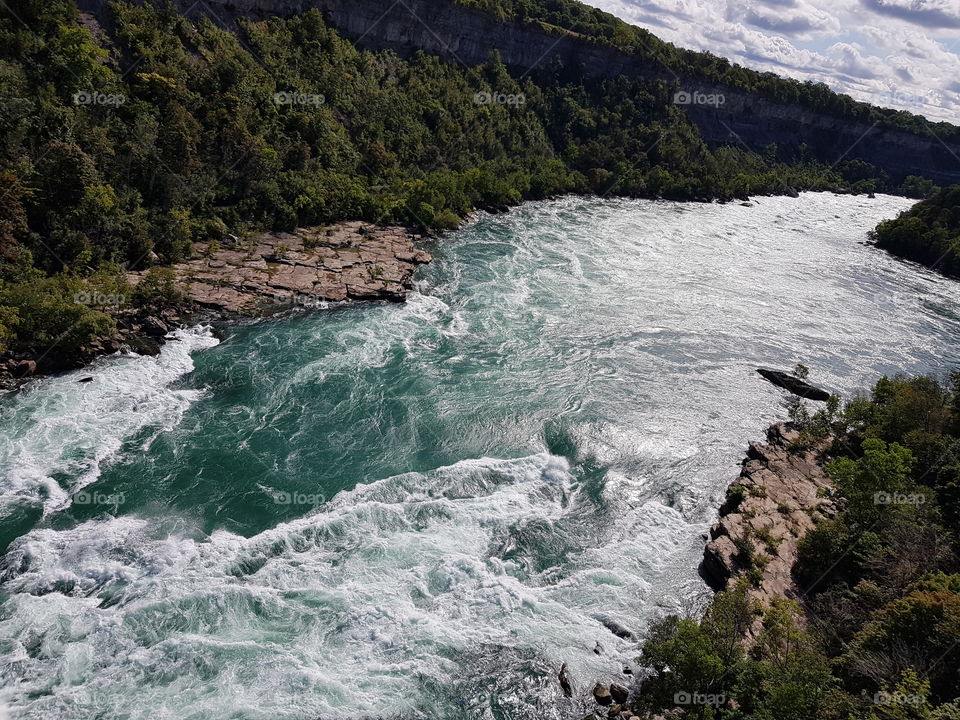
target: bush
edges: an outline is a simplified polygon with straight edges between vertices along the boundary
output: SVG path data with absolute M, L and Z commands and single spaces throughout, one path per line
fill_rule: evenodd
M 163 267 L 155 267 L 148 270 L 134 289 L 132 299 L 134 305 L 141 308 L 152 309 L 160 308 L 184 301 L 184 294 L 178 285 L 175 271 L 171 268 Z
M 830 420 L 838 439 L 833 451 L 843 454 L 826 466 L 838 505 L 837 515 L 820 523 L 801 540 L 793 572 L 803 609 L 778 600 L 765 612 L 761 634 L 743 642 L 752 649 L 745 657 L 725 659 L 727 674 L 718 679 L 713 671 L 717 654 L 709 642 L 711 607 L 702 623 L 672 619 L 655 626 L 641 656 L 652 669 L 651 691 L 641 703 L 656 714 L 673 709 L 669 692 L 675 687 L 691 692 L 701 683 L 724 693 L 729 702 L 715 709 L 695 708 L 687 716 L 753 720 L 956 720 L 960 686 L 960 560 L 953 548 L 957 537 L 943 523 L 945 502 L 956 481 L 960 378 L 954 377 L 951 386 L 928 378 L 882 378 L 869 398 L 854 399 Z M 764 556 L 753 546 L 754 537 L 771 545 L 772 535 L 760 529 L 737 540 L 738 559 L 746 564 L 745 583 L 760 583 Z M 910 701 L 873 701 L 884 693 Z M 929 500 L 936 490 L 940 506 Z
M 892 601 L 875 614 L 863 629 L 857 634 L 843 658 L 844 667 L 850 672 L 868 679 L 879 685 L 894 685 L 905 673 L 914 672 L 929 680 L 935 695 L 941 700 L 951 700 L 960 695 L 958 671 L 960 667 L 960 574 L 936 573 L 909 586 L 904 597 Z
M 19 323 L 19 316 L 15 307 L 4 306 L 0 306 L 0 352 L 4 352 L 10 343 L 16 339 L 16 327 Z
M 115 322 L 108 314 L 93 307 L 101 290 L 78 277 L 63 273 L 47 278 L 37 278 L 0 288 L 0 307 L 5 308 L 5 316 L 17 318 L 12 328 L 16 332 L 11 336 L 9 326 L 6 334 L 11 349 L 31 351 L 42 356 L 52 351 L 67 356 L 75 354 L 94 340 L 112 335 L 116 330 Z

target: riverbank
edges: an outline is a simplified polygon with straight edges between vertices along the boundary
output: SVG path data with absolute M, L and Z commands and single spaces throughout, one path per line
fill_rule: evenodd
M 700 569 L 701 575 L 715 591 L 735 589 L 744 578 L 747 582 L 747 597 L 762 609 L 770 607 L 775 599 L 784 598 L 799 601 L 803 596 L 792 575 L 799 541 L 821 521 L 836 515 L 836 504 L 829 496 L 832 486 L 823 469 L 833 438 L 819 439 L 808 445 L 801 444 L 801 433 L 788 423 L 776 423 L 767 430 L 765 442 L 751 442 L 739 476 L 729 487 L 717 522 L 712 527 Z
M 800 432 L 789 423 L 777 422 L 767 429 L 765 442 L 751 441 L 739 475 L 728 487 L 726 499 L 719 511 L 719 519 L 711 528 L 699 570 L 702 577 L 715 592 L 743 592 L 744 606 L 750 609 L 752 620 L 744 626 L 743 643 L 750 644 L 762 630 L 763 615 L 779 598 L 802 602 L 803 593 L 794 576 L 793 569 L 798 556 L 798 545 L 806 534 L 824 520 L 836 516 L 837 506 L 831 496 L 832 484 L 823 471 L 833 439 L 827 437 L 805 445 Z M 597 720 L 601 717 L 629 719 L 647 715 L 636 703 L 645 690 L 642 677 L 629 688 L 615 684 L 596 683 L 591 693 L 599 709 L 585 716 L 583 720 Z M 558 680 L 564 685 L 562 669 Z
M 901 376 L 878 379 L 868 397 L 857 397 L 814 422 L 771 426 L 766 443 L 752 443 L 705 550 L 701 572 L 718 592 L 697 618 L 670 615 L 651 624 L 639 654 L 643 678 L 611 702 L 614 686 L 597 685 L 593 694 L 599 708 L 584 719 L 615 718 L 774 717 L 799 720 L 828 717 L 907 717 L 889 706 L 910 705 L 912 718 L 954 718 L 960 703 L 958 616 L 960 612 L 960 584 L 955 483 L 958 471 L 952 456 L 926 452 L 929 447 L 956 447 L 959 380 Z
M 86 371 L 46 379 L 4 399 L 0 464 L 7 482 L 4 646 L 12 712 L 25 717 L 123 717 L 131 707 L 206 718 L 266 712 L 280 720 L 350 716 L 358 707 L 374 717 L 511 715 L 582 718 L 595 681 L 628 685 L 647 630 L 665 614 L 695 608 L 708 596 L 696 570 L 727 484 L 737 478 L 747 445 L 783 414 L 784 393 L 755 372 L 759 365 L 785 369 L 804 358 L 817 382 L 848 398 L 889 367 L 941 372 L 958 358 L 960 289 L 859 244 L 868 227 L 907 203 L 883 195 L 874 200 L 821 194 L 762 199 L 753 207 L 570 197 L 525 205 L 503 217 L 480 215 L 460 231 L 423 247 L 443 249 L 420 271 L 406 303 L 368 302 L 232 325 L 219 345 L 199 330 L 152 357 L 104 358 Z M 566 662 L 575 695 L 564 699 L 556 675 Z M 49 637 L 50 654 L 26 658 L 20 650 Z M 78 668 L 76 657 L 99 660 Z
M 404 301 L 416 267 L 430 261 L 431 255 L 413 246 L 422 236 L 400 226 L 380 226 L 355 220 L 326 227 L 301 228 L 291 232 L 268 232 L 246 241 L 231 237 L 224 243 L 201 243 L 196 245 L 191 260 L 171 266 L 177 281 L 191 304 L 226 315 L 260 316 L 299 306 L 311 307 L 325 301 L 370 300 Z M 134 288 L 146 276 L 146 272 L 128 273 L 127 279 Z
M 412 286 L 412 276 L 417 267 L 432 260 L 430 254 L 414 246 L 423 236 L 409 228 L 353 221 L 322 227 L 300 228 L 292 232 L 266 232 L 244 240 L 230 235 L 223 243 L 197 243 L 189 260 L 170 267 L 177 299 L 146 308 L 115 307 L 109 310 L 117 326 L 116 333 L 94 341 L 69 354 L 58 353 L 55 345 L 40 352 L 22 352 L 0 357 L 0 387 L 10 388 L 34 377 L 82 367 L 99 356 L 122 352 L 156 355 L 168 334 L 184 325 L 249 317 L 264 317 L 300 307 L 318 307 L 324 302 L 363 301 L 403 302 Z M 133 296 L 150 271 L 125 273 L 130 292 L 122 297 Z
M 418 266 L 430 262 L 430 254 L 416 246 L 432 234 L 401 225 L 380 225 L 355 219 L 322 226 L 298 228 L 292 232 L 262 232 L 243 239 L 228 234 L 219 241 L 195 243 L 189 259 L 169 267 L 180 291 L 178 300 L 164 299 L 145 308 L 121 304 L 95 308 L 110 315 L 117 331 L 64 353 L 54 345 L 0 353 L 0 390 L 14 388 L 33 377 L 49 375 L 83 367 L 100 356 L 128 350 L 140 354 L 156 354 L 169 331 L 191 325 L 249 317 L 265 317 L 297 308 L 317 307 L 325 303 L 357 300 L 403 302 L 412 286 L 412 276 Z M 702 198 L 689 203 L 723 206 L 735 200 L 752 209 L 765 200 L 782 197 L 799 198 L 795 189 L 789 187 L 780 194 L 761 193 L 735 198 Z M 150 271 L 125 272 L 126 288 L 122 297 L 128 298 Z M 510 204 L 485 204 L 463 219 L 461 227 L 479 212 L 497 214 L 511 210 Z M 876 199 L 874 194 L 838 189 L 805 192 Z

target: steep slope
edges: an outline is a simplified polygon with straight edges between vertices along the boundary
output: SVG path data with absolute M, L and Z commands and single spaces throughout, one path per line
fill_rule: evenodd
M 921 175 L 942 183 L 960 183 L 960 134 L 953 125 L 927 122 L 908 113 L 872 108 L 826 89 L 736 67 L 712 55 L 679 50 L 608 16 L 604 20 L 618 32 L 637 33 L 628 52 L 606 38 L 592 37 L 536 20 L 523 22 L 448 0 L 403 0 L 389 4 L 376 0 L 244 0 L 240 2 L 175 0 L 174 6 L 193 17 L 205 14 L 228 26 L 239 17 L 262 18 L 274 15 L 290 17 L 311 8 L 320 8 L 329 24 L 363 47 L 375 50 L 389 49 L 406 56 L 418 50 L 471 66 L 484 63 L 495 49 L 506 66 L 525 76 L 558 63 L 592 77 L 626 77 L 662 80 L 686 92 L 693 101 L 683 107 L 708 142 L 744 145 L 756 151 L 775 143 L 781 151 L 796 157 L 802 152 L 829 164 L 858 158 L 879 167 L 898 182 L 910 175 Z M 81 0 L 81 8 L 103 15 L 106 0 Z M 696 103 L 696 97 L 723 97 L 722 104 Z M 783 102 L 783 96 L 796 96 L 796 102 Z
M 937 150 L 959 130 L 867 106 L 826 90 L 731 66 L 720 58 L 681 50 L 578 3 L 525 0 L 523 12 L 490 0 L 483 9 L 443 0 L 400 0 L 386 7 L 368 0 L 283 3 L 273 1 L 144 3 L 81 0 L 83 15 L 70 0 L 22 0 L 15 14 L 0 4 L 0 261 L 0 347 L 17 361 L 74 355 L 114 333 L 114 320 L 133 305 L 169 302 L 172 285 L 159 276 L 133 293 L 121 273 L 190 261 L 197 248 L 215 249 L 259 234 L 357 220 L 441 230 L 456 227 L 473 208 L 497 209 L 566 192 L 704 201 L 809 190 L 898 191 L 905 175 L 950 176 L 953 156 Z M 76 298 L 107 298 L 111 303 L 77 303 Z

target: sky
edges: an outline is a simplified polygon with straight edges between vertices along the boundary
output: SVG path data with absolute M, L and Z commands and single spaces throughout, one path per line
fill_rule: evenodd
M 824 82 L 832 88 L 873 104 L 907 110 L 929 118 L 960 124 L 960 0 L 584 0 L 679 46 L 713 53 L 745 66 L 802 79 Z

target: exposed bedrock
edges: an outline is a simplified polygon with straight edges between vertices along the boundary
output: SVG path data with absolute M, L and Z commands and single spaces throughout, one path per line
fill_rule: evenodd
M 820 520 L 835 515 L 835 502 L 827 496 L 832 484 L 823 472 L 823 455 L 831 443 L 830 439 L 821 440 L 810 447 L 797 447 L 799 433 L 787 424 L 779 423 L 768 428 L 766 443 L 751 442 L 738 479 L 731 485 L 718 522 L 712 527 L 700 570 L 703 577 L 716 590 L 731 588 L 744 576 L 751 584 L 749 595 L 767 607 L 773 599 L 783 597 L 799 600 L 802 589 L 796 586 L 792 574 L 799 542 Z

